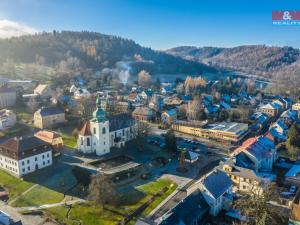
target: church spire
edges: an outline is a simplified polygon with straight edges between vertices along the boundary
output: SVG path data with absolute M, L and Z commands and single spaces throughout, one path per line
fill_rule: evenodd
M 96 120 L 98 122 L 103 122 L 107 120 L 106 118 L 106 114 L 102 107 L 101 100 L 101 99 L 98 95 L 96 102 L 97 109 L 93 112 L 93 120 Z

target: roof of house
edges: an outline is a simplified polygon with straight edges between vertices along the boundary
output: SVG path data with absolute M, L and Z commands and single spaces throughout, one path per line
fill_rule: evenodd
M 134 111 L 133 110 L 133 115 L 137 114 L 138 115 L 152 116 L 153 112 L 150 108 L 146 107 L 136 107 Z
M 83 126 L 81 130 L 79 131 L 79 135 L 84 136 L 89 136 L 91 135 L 90 126 L 90 121 L 86 121 Z
M 171 117 L 171 116 L 175 116 L 177 114 L 177 110 L 175 109 L 173 109 L 169 110 L 163 113 L 166 114 Z
M 254 162 L 252 162 L 250 158 L 243 152 L 238 153 L 235 157 L 236 161 L 236 163 L 235 164 L 240 167 L 247 168 L 252 169 L 250 168 L 254 168 Z
M 116 115 L 109 117 L 108 116 L 109 122 L 109 131 L 111 132 L 126 128 L 130 127 L 134 125 L 135 121 L 132 117 L 131 115 L 124 113 Z
M 62 108 L 56 107 L 46 107 L 42 108 L 36 111 L 36 113 L 38 113 L 42 116 L 48 116 L 58 114 L 64 113 L 64 110 Z
M 215 199 L 217 199 L 222 195 L 232 186 L 232 182 L 228 175 L 225 172 L 217 170 L 218 171 L 214 171 L 207 176 L 202 182 L 205 187 L 212 195 Z
M 168 216 L 160 223 L 158 224 L 162 225 L 188 225 L 193 224 L 194 221 L 198 218 L 199 218 L 209 211 L 209 207 L 199 189 L 195 191 L 180 202 L 172 209 L 168 212 L 166 216 Z
M 139 95 L 135 92 L 133 92 L 129 94 L 128 99 L 131 100 L 136 100 L 136 99 L 138 96 Z
M 189 160 L 194 160 L 198 158 L 199 156 L 199 154 L 192 151 L 186 151 L 186 154 L 185 158 Z
M 285 177 L 297 177 L 300 181 L 300 165 L 293 165 L 291 169 L 290 167 L 290 169 L 285 175 Z
M 235 165 L 232 167 L 232 171 L 227 172 L 227 173 L 238 176 L 245 178 L 254 180 L 259 181 L 261 181 L 261 178 L 257 175 L 256 174 L 252 169 L 247 169 L 249 168 L 240 167 Z
M 54 140 L 52 139 L 60 138 L 61 136 L 61 135 L 53 131 L 45 130 L 42 130 L 38 131 L 38 132 L 34 134 L 34 136 L 40 139 L 49 143 L 50 143 Z
M 49 144 L 36 137 L 20 138 L 14 137 L 16 138 L 11 138 L 0 144 L 0 154 L 13 159 L 18 160 L 39 154 L 40 154 L 47 151 L 52 150 L 52 149 Z

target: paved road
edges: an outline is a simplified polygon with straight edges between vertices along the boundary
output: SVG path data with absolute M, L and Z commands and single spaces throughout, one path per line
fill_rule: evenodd
M 187 196 L 187 194 L 185 190 L 193 184 L 198 180 L 204 175 L 209 172 L 216 166 L 219 164 L 220 160 L 214 160 L 205 166 L 201 168 L 200 168 L 199 172 L 195 178 L 189 182 L 183 187 L 179 189 L 175 195 L 174 195 L 160 207 L 155 209 L 154 212 L 150 213 L 150 219 L 153 221 L 157 221 L 171 209 L 176 205 L 183 199 Z
M 22 224 L 25 225 L 56 225 L 58 224 L 53 222 L 46 220 L 48 219 L 40 215 L 23 215 L 19 213 L 16 209 L 0 201 L 0 210 L 4 212 L 10 216 L 14 221 L 22 221 Z

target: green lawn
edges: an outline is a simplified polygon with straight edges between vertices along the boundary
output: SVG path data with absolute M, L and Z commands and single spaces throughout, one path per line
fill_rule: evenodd
M 48 213 L 55 219 L 65 224 L 69 225 L 73 225 L 78 224 L 78 221 L 81 221 L 81 224 L 96 225 L 112 225 L 117 224 L 124 218 L 121 216 L 113 213 L 107 210 L 100 209 L 99 207 L 95 207 L 92 203 L 81 203 L 73 206 L 70 212 L 69 217 L 70 218 L 66 218 L 68 208 L 64 206 L 55 207 L 44 210 Z
M 168 187 L 168 191 L 164 194 L 151 203 L 143 213 L 143 217 L 144 216 L 148 214 L 159 204 L 169 195 L 177 188 L 177 184 L 171 180 L 169 179 L 158 179 L 155 181 L 153 181 L 141 186 L 139 186 L 126 192 L 126 193 L 121 196 L 121 203 L 119 207 L 113 209 L 123 214 L 127 214 L 133 211 L 146 202 L 155 194 L 161 190 L 165 187 Z
M 33 185 L 33 183 L 25 181 L 22 180 L 7 173 L 1 170 L 0 171 L 0 186 L 2 186 L 9 190 L 9 195 L 10 199 L 12 199 L 18 196 L 29 188 Z
M 37 206 L 45 204 L 59 203 L 63 200 L 64 196 L 63 194 L 50 189 L 43 186 L 37 186 L 30 190 L 29 192 L 22 196 L 14 202 L 13 202 L 12 206 L 16 207 L 33 206 Z
M 63 133 L 62 136 L 63 138 L 64 146 L 71 148 L 76 148 L 77 146 L 77 139 L 72 135 L 68 135 L 70 134 Z
M 69 219 L 66 218 L 67 210 L 65 206 L 56 207 L 45 210 L 50 215 L 55 219 L 59 221 L 68 225 L 78 224 L 78 219 L 84 224 L 94 225 L 98 224 L 109 225 L 118 224 L 123 218 L 122 214 L 129 214 L 151 198 L 154 194 L 158 192 L 165 187 L 169 187 L 168 191 L 153 202 L 150 205 L 143 213 L 141 216 L 146 216 L 160 203 L 177 188 L 177 184 L 171 180 L 167 179 L 159 179 L 157 180 L 127 191 L 122 195 L 120 204 L 117 206 L 106 206 L 106 209 L 100 209 L 99 207 L 95 207 L 91 202 L 87 203 L 83 203 L 74 205 L 74 208 L 72 208 Z

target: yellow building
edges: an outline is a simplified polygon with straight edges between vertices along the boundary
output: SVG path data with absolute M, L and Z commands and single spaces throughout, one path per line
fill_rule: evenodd
M 207 124 L 206 122 L 200 121 L 180 121 L 176 120 L 172 125 L 172 129 L 175 131 L 184 133 L 192 135 L 199 137 L 234 143 L 241 141 L 246 135 L 248 132 L 248 125 L 243 123 L 241 123 L 229 122 L 231 123 L 223 122 L 211 124 Z
M 37 110 L 34 114 L 34 126 L 41 129 L 50 128 L 58 124 L 66 122 L 65 121 L 65 113 L 63 109 L 56 107 L 47 107 Z
M 259 193 L 263 191 L 263 183 L 268 181 L 261 178 L 261 177 L 257 176 L 253 170 L 237 166 L 233 164 L 227 163 L 225 163 L 222 167 L 223 171 L 227 173 L 227 174 L 231 179 L 234 184 L 234 189 L 238 191 L 250 193 L 256 192 L 260 192 Z

